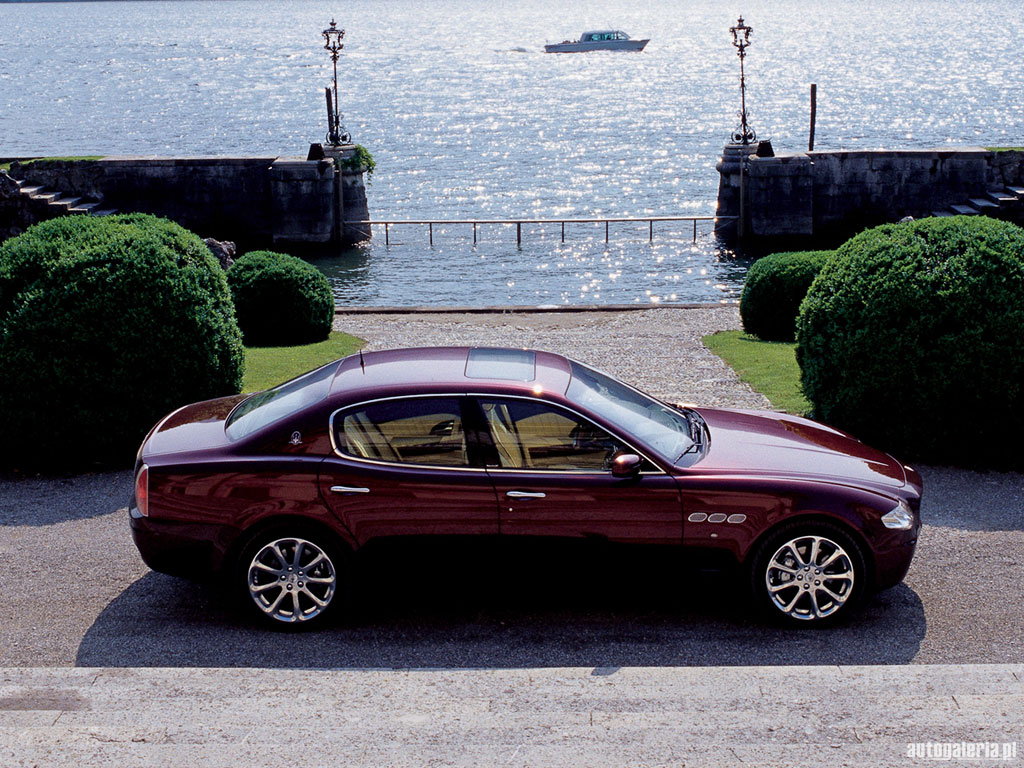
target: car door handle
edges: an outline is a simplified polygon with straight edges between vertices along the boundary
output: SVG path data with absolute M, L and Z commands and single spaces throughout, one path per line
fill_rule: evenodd
M 354 494 L 365 494 L 370 492 L 370 488 L 362 487 L 340 486 L 332 486 L 330 489 L 331 492 L 345 495 Z
M 525 499 L 538 499 L 547 497 L 545 493 L 541 492 L 517 491 L 513 490 L 506 493 L 506 498 Z

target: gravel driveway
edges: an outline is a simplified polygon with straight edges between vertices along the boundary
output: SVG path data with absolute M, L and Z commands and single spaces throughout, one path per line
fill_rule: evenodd
M 0 666 L 241 666 L 327 668 L 366 667 L 579 667 L 961 663 L 1019 662 L 1024 656 L 1024 475 L 925 467 L 924 529 L 918 554 L 904 584 L 876 596 L 850 623 L 825 632 L 777 629 L 749 622 L 729 585 L 708 577 L 682 583 L 653 563 L 632 563 L 613 574 L 617 588 L 609 588 L 608 574 L 550 573 L 526 586 L 485 570 L 488 564 L 406 562 L 371 586 L 356 622 L 315 633 L 284 634 L 253 630 L 218 589 L 150 572 L 139 559 L 130 538 L 125 505 L 132 481 L 127 471 L 64 478 L 0 478 L 0 572 L 4 573 L 0 615 Z M 371 348 L 434 343 L 529 345 L 571 354 L 664 397 L 724 406 L 765 407 L 764 399 L 738 382 L 732 372 L 698 343 L 702 334 L 739 325 L 734 307 L 715 309 L 573 314 L 499 315 L 339 316 L 336 326 L 369 340 Z

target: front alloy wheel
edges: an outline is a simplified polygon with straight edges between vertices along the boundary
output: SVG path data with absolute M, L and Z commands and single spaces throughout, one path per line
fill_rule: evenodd
M 760 594 L 762 603 L 771 614 L 786 621 L 805 625 L 828 624 L 857 601 L 865 588 L 865 573 L 864 558 L 857 544 L 844 532 L 832 526 L 822 524 L 817 526 L 794 528 L 781 532 L 763 545 L 755 563 L 752 575 L 755 592 Z
M 273 538 L 258 548 L 248 566 L 247 580 L 249 594 L 254 604 L 268 619 L 286 624 L 295 624 L 310 621 L 322 615 L 330 605 L 338 587 L 338 572 L 327 551 L 307 539 L 295 537 Z

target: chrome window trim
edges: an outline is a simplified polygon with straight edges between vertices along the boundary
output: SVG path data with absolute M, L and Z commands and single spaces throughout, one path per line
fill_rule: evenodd
M 538 398 L 521 395 L 507 395 L 479 394 L 469 393 L 468 397 L 481 398 L 513 399 L 540 403 L 569 412 L 607 433 L 620 442 L 627 448 L 647 462 L 657 468 L 656 472 L 641 472 L 640 475 L 663 475 L 668 474 L 663 470 L 643 452 L 639 450 L 629 441 L 624 439 L 616 432 L 597 424 L 590 418 L 571 407 Z M 502 468 L 489 468 L 489 471 L 523 473 L 579 474 L 598 475 L 602 476 L 611 474 L 611 470 L 598 471 L 590 470 L 552 470 L 525 468 Z
M 445 471 L 458 471 L 485 472 L 487 468 L 457 465 L 418 464 L 409 462 L 387 461 L 354 456 L 341 451 L 337 443 L 334 425 L 335 417 L 340 413 L 382 402 L 431 398 L 437 399 L 444 398 L 464 398 L 467 394 L 439 393 L 427 393 L 376 398 L 345 406 L 334 411 L 329 418 L 329 435 L 333 451 L 340 458 L 357 462 L 387 467 L 404 467 Z
M 624 439 L 617 433 L 593 422 L 590 418 L 570 407 L 536 397 L 518 395 L 466 392 L 450 393 L 429 393 L 383 397 L 362 401 L 341 407 L 332 412 L 329 421 L 329 436 L 333 450 L 337 457 L 361 463 L 387 467 L 405 467 L 445 471 L 493 472 L 527 474 L 576 475 L 594 475 L 602 477 L 611 476 L 611 470 L 598 471 L 590 470 L 564 470 L 462 466 L 422 464 L 386 461 L 353 456 L 342 451 L 337 444 L 334 424 L 336 416 L 344 412 L 382 402 L 430 398 L 460 398 L 471 397 L 477 399 L 483 398 L 514 399 L 540 403 L 571 412 L 580 418 L 611 435 L 634 453 L 656 468 L 655 472 L 648 471 L 637 473 L 641 476 L 661 476 L 669 474 L 643 452 L 637 449 L 631 442 Z

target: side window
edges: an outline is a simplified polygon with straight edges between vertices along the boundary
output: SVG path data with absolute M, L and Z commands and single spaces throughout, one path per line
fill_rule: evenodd
M 415 398 L 380 402 L 338 414 L 334 420 L 336 444 L 341 451 L 354 457 L 389 462 L 444 466 L 467 466 L 469 462 L 458 398 Z
M 501 468 L 548 470 L 573 470 L 606 471 L 610 469 L 612 458 L 625 447 L 600 427 L 571 413 L 543 403 L 525 400 L 482 399 L 480 403 L 499 457 Z

